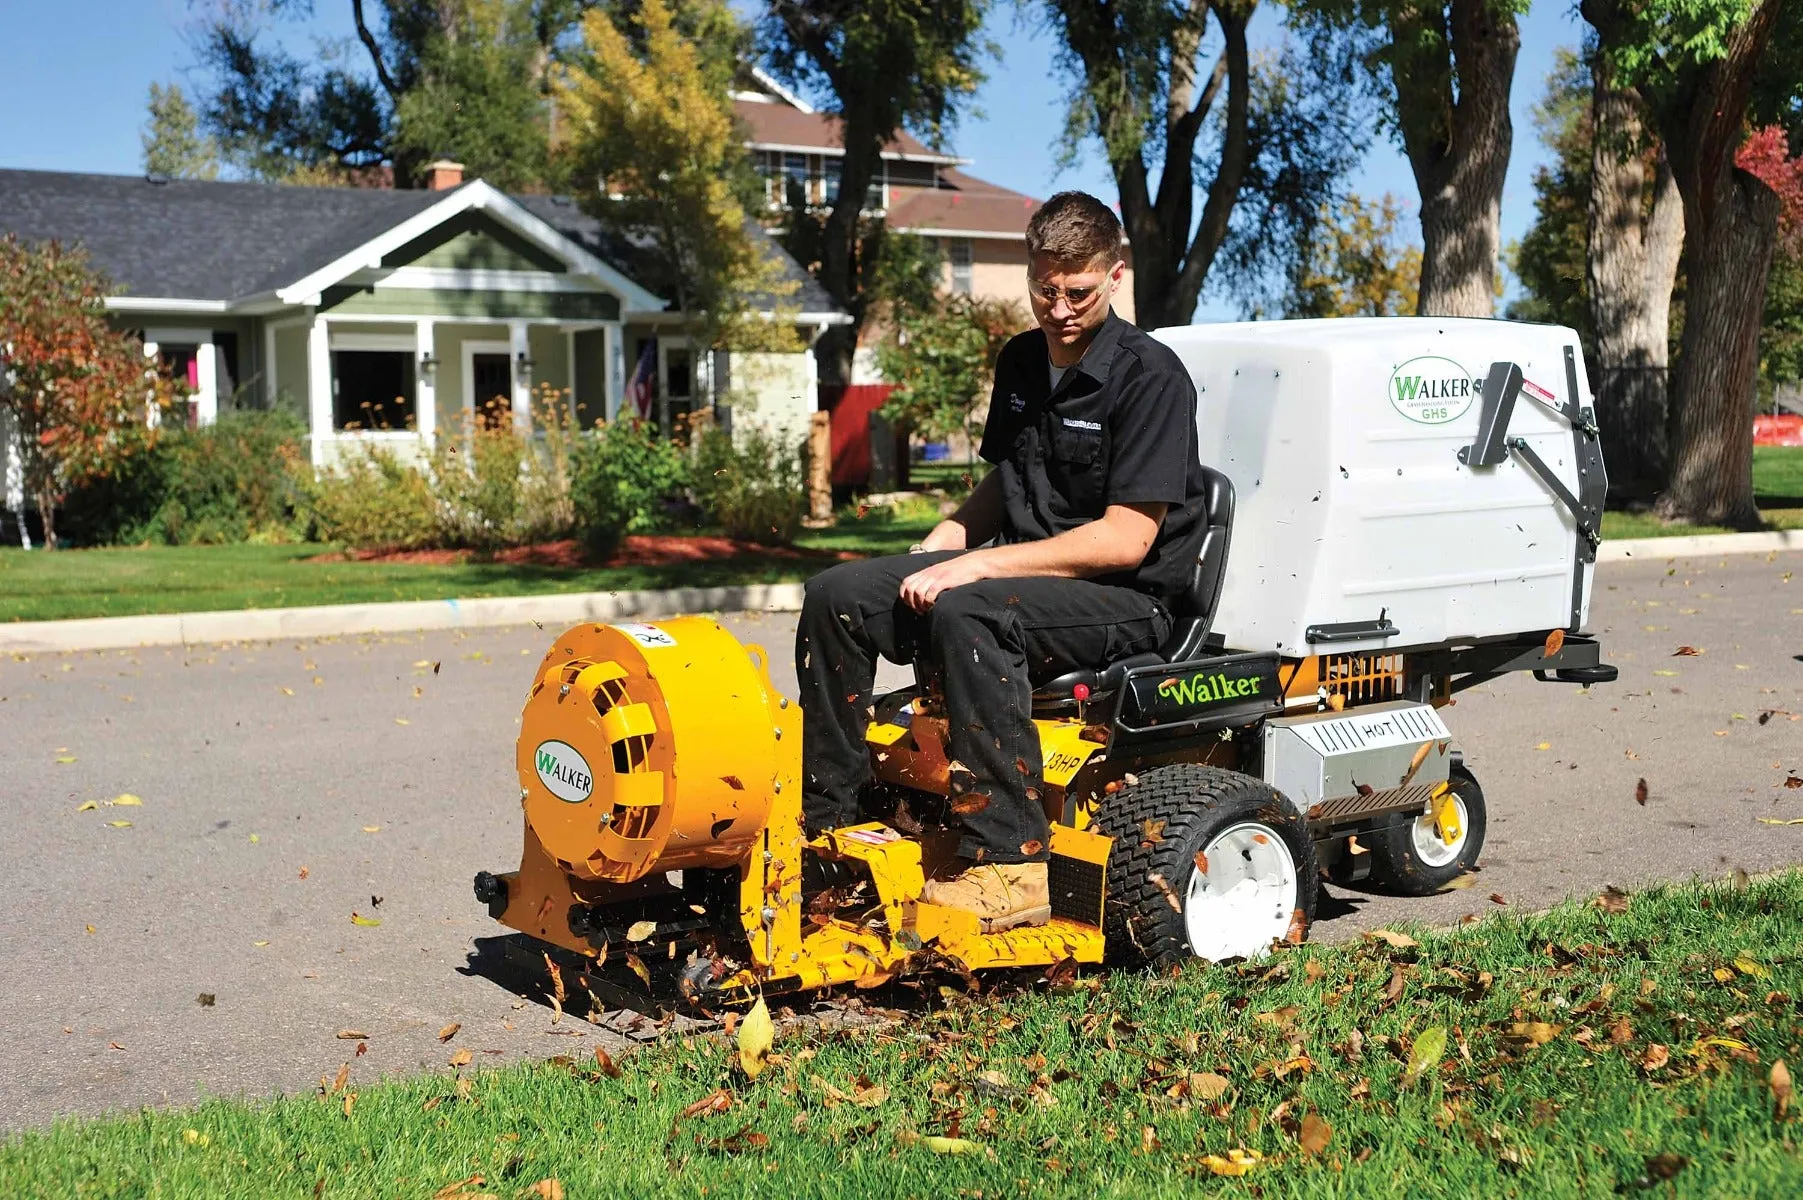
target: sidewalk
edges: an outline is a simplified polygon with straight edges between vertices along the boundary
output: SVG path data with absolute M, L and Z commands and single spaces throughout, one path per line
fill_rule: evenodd
M 584 621 L 654 620 L 692 612 L 799 611 L 804 587 L 800 582 L 625 592 L 569 593 L 530 596 L 148 615 L 0 624 L 0 653 L 25 654 L 341 636 L 539 623 L 554 628 Z M 1803 530 L 1665 537 L 1604 542 L 1598 553 L 1598 563 L 1803 550 Z

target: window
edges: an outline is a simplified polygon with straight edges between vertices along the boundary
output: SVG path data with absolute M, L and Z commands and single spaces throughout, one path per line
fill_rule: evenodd
M 972 292 L 972 268 L 973 254 L 971 241 L 967 238 L 951 238 L 946 241 L 947 256 L 951 269 L 951 289 L 954 294 L 969 296 Z
M 808 156 L 801 153 L 785 152 L 783 156 L 784 202 L 789 208 L 800 209 L 807 207 L 809 196 L 809 171 Z
M 841 158 L 834 156 L 827 156 L 823 163 L 823 204 L 830 206 L 837 202 L 843 167 Z
M 416 415 L 414 355 L 409 351 L 369 350 L 333 350 L 332 355 L 333 428 L 344 430 L 405 430 L 413 427 Z
M 680 431 L 686 426 L 694 405 L 694 374 L 690 351 L 687 347 L 669 346 L 665 352 L 665 395 L 667 399 L 667 420 L 660 422 L 666 429 Z

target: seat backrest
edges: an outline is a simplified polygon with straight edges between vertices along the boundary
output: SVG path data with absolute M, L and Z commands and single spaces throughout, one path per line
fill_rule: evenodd
M 1225 474 L 1211 467 L 1203 466 L 1204 489 L 1203 514 L 1206 527 L 1188 588 L 1174 613 L 1174 628 L 1161 653 L 1167 662 L 1180 662 L 1198 657 L 1203 651 L 1223 584 L 1230 543 L 1234 504 L 1234 485 Z

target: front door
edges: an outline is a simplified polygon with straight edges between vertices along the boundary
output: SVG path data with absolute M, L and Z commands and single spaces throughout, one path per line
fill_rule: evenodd
M 481 429 L 507 429 L 512 423 L 512 377 L 510 357 L 504 353 L 476 353 L 471 356 L 472 393 L 477 427 Z

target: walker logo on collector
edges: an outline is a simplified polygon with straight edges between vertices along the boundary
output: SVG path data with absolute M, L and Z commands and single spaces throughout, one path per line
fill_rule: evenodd
M 1421 356 L 1409 360 L 1396 367 L 1389 381 L 1388 392 L 1390 403 L 1401 416 L 1415 423 L 1434 425 L 1449 423 L 1464 415 L 1479 395 L 1483 382 L 1453 360 L 1439 356 Z
M 589 765 L 577 749 L 562 741 L 549 740 L 539 744 L 534 753 L 535 768 L 544 787 L 560 799 L 570 803 L 583 803 L 589 798 L 593 787 L 593 777 Z

